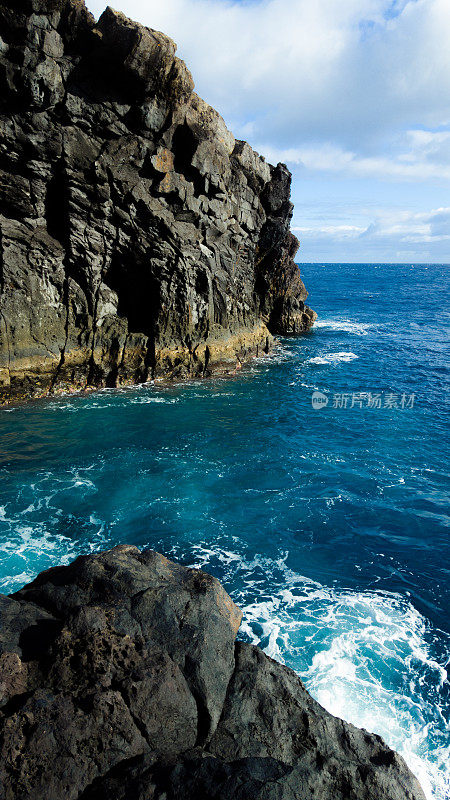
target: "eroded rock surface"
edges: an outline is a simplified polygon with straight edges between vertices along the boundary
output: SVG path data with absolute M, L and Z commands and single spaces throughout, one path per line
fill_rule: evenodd
M 331 716 L 310 697 L 297 675 L 250 645 L 234 642 L 242 615 L 216 579 L 207 574 L 172 563 L 160 554 L 122 545 L 102 554 L 80 557 L 69 566 L 49 570 L 14 595 L 0 598 L 0 800 L 221 800 L 425 800 L 422 790 L 402 759 L 375 736 Z
M 303 332 L 311 327 L 315 314 L 304 304 L 307 294 L 293 259 L 299 244 L 290 231 L 290 174 L 285 166 L 271 167 L 243 141 L 236 141 L 217 112 L 195 95 L 192 77 L 184 63 L 175 56 L 176 45 L 163 34 L 143 27 L 107 7 L 97 24 L 81 0 L 0 0 L 0 401 L 89 386 L 113 386 L 166 376 L 181 377 L 233 370 L 238 362 L 271 348 L 272 334 Z

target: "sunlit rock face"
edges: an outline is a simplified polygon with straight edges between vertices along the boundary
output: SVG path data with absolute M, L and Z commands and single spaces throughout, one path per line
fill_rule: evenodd
M 0 398 L 6 400 L 92 386 L 113 386 L 166 376 L 179 377 L 208 375 L 214 370 L 231 371 L 242 361 L 271 348 L 272 334 L 303 332 L 311 326 L 315 314 L 304 304 L 307 294 L 293 259 L 299 244 L 291 233 L 290 172 L 282 165 L 271 167 L 243 141 L 236 141 L 217 112 L 195 95 L 192 77 L 184 63 L 175 56 L 176 45 L 163 34 L 141 26 L 108 7 L 97 24 L 81 0 L 0 0 Z

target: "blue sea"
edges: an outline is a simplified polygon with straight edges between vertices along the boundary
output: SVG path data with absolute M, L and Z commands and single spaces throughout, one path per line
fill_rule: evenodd
M 444 800 L 450 796 L 449 588 L 450 570 L 448 469 L 449 360 L 448 266 L 357 264 L 309 265 L 300 267 L 319 319 L 309 336 L 282 339 L 273 354 L 255 361 L 232 377 L 162 387 L 149 386 L 40 401 L 0 411 L 0 585 L 2 592 L 13 592 L 41 570 L 88 552 L 125 542 L 156 549 L 185 563 L 198 566 L 219 577 L 245 613 L 240 635 L 297 670 L 314 696 L 331 712 L 379 734 L 405 757 L 430 799 Z M 313 393 L 322 400 L 312 406 Z

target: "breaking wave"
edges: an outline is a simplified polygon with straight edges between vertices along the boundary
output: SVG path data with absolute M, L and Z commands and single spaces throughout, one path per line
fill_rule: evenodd
M 434 629 L 409 601 L 397 594 L 385 592 L 358 592 L 327 587 L 293 572 L 286 565 L 288 554 L 276 561 L 256 555 L 253 559 L 244 558 L 237 552 L 199 544 L 195 547 L 192 565 L 220 575 L 244 613 L 241 635 L 247 640 L 262 647 L 268 655 L 296 670 L 313 696 L 331 713 L 379 735 L 403 757 L 420 782 L 428 800 L 446 800 L 450 795 L 450 780 L 446 769 L 450 759 L 449 723 L 445 709 L 447 672 L 433 653 Z M 236 572 L 241 578 L 240 586 L 236 586 Z
M 322 329 L 327 329 L 338 332 L 343 332 L 360 336 L 364 336 L 368 335 L 369 331 L 375 327 L 371 324 L 357 322 L 346 319 L 318 319 L 314 324 L 314 328 Z

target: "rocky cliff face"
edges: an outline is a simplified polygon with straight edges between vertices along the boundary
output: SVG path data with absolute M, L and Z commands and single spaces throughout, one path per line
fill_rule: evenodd
M 294 672 L 265 656 L 258 648 L 234 641 L 242 615 L 214 577 L 176 564 L 154 552 L 123 545 L 103 554 L 80 557 L 68 567 L 50 569 L 12 597 L 0 596 L 0 800 L 255 800 L 425 800 L 422 790 L 402 759 L 377 737 L 333 717 L 311 698 Z
M 293 259 L 299 245 L 288 229 L 291 217 L 290 174 L 285 166 L 271 167 L 244 142 L 235 140 L 220 116 L 194 93 L 192 78 L 184 63 L 175 56 L 175 44 L 163 34 L 140 26 L 108 7 L 97 24 L 80 0 L 0 0 L 0 400 L 40 395 L 59 390 L 140 382 L 166 375 L 180 377 L 236 368 L 236 363 L 270 348 L 273 334 L 303 332 L 311 326 L 315 314 L 304 304 L 307 294 Z

